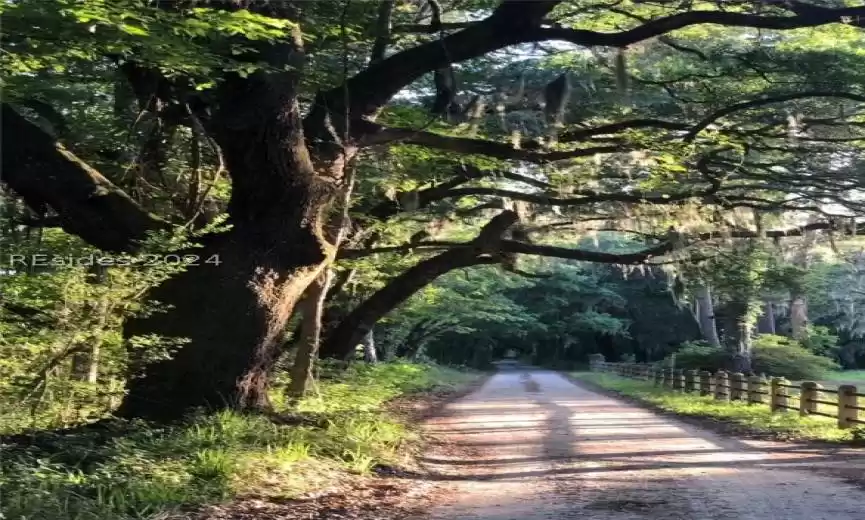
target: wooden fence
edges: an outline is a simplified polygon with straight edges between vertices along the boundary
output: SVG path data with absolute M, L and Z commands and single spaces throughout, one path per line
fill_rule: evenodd
M 745 401 L 750 404 L 768 404 L 773 412 L 797 410 L 801 416 L 815 415 L 836 418 L 839 428 L 851 428 L 858 425 L 865 425 L 865 420 L 859 419 L 859 411 L 865 409 L 859 402 L 859 397 L 865 397 L 865 393 L 858 393 L 856 385 L 842 385 L 835 389 L 827 389 L 812 381 L 806 381 L 794 386 L 785 377 L 747 376 L 741 373 L 730 373 L 720 370 L 715 373 L 705 371 L 674 369 L 644 364 L 595 362 L 591 366 L 593 371 L 612 373 L 623 377 L 654 382 L 655 386 L 681 392 L 696 393 L 702 396 L 712 396 L 718 401 Z M 834 414 L 827 411 L 834 409 Z

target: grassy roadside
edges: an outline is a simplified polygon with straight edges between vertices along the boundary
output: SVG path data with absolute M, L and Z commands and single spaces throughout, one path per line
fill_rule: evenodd
M 0 518 L 18 519 L 91 520 L 166 519 L 181 511 L 246 497 L 288 499 L 369 473 L 378 465 L 401 465 L 419 436 L 402 420 L 387 410 L 387 403 L 398 397 L 430 391 L 454 390 L 478 380 L 481 375 L 430 365 L 388 363 L 353 367 L 337 379 L 320 381 L 317 392 L 300 402 L 292 411 L 310 420 L 299 425 L 281 425 L 261 416 L 245 416 L 230 412 L 196 416 L 183 425 L 161 428 L 140 424 L 121 437 L 88 436 L 57 439 L 58 448 L 47 451 L 6 447 L 0 455 Z
M 826 379 L 826 381 L 860 382 L 865 382 L 865 370 L 846 370 L 842 371 L 836 371 L 831 373 Z
M 777 439 L 792 440 L 813 440 L 835 442 L 847 442 L 858 441 L 865 433 L 860 429 L 841 430 L 836 427 L 836 420 L 819 416 L 801 417 L 796 412 L 772 413 L 767 405 L 749 405 L 743 402 L 726 403 L 714 400 L 711 396 L 700 396 L 692 394 L 675 393 L 654 386 L 652 382 L 634 380 L 609 374 L 582 372 L 568 374 L 575 379 L 587 382 L 648 404 L 662 410 L 685 416 L 711 419 L 729 424 L 743 433 L 770 434 Z

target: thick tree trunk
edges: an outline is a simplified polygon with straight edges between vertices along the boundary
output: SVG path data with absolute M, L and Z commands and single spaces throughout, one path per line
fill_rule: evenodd
M 763 311 L 757 322 L 757 332 L 763 334 L 776 334 L 776 326 L 773 303 L 766 301 L 764 305 Z
M 290 396 L 297 398 L 305 394 L 313 377 L 312 370 L 318 351 L 321 333 L 321 323 L 325 298 L 332 280 L 332 272 L 328 269 L 319 276 L 308 288 L 303 298 L 299 304 L 299 309 L 302 313 L 302 318 L 299 337 L 294 362 L 291 369 L 291 382 L 289 390 Z
M 232 193 L 228 208 L 232 227 L 228 232 L 207 238 L 204 250 L 195 250 L 201 262 L 152 291 L 152 297 L 173 307 L 170 311 L 134 321 L 127 328 L 127 334 L 153 334 L 190 340 L 169 359 L 148 366 L 143 377 L 132 380 L 119 416 L 174 420 L 194 407 L 268 408 L 268 378 L 279 353 L 287 321 L 306 289 L 335 258 L 335 248 L 325 239 L 322 227 L 323 213 L 334 199 L 348 158 L 344 155 L 320 154 L 313 159 L 306 146 L 298 104 L 294 94 L 298 63 L 290 63 L 294 68 L 285 74 L 256 73 L 246 80 L 235 78 L 224 81 L 220 88 L 220 109 L 214 116 L 211 125 L 232 177 Z M 300 46 L 298 33 L 294 48 L 283 48 L 287 62 Z M 341 153 L 354 153 L 344 147 Z
M 335 259 L 335 248 L 324 235 L 325 214 L 342 189 L 347 198 L 345 172 L 357 149 L 347 142 L 337 143 L 325 120 L 306 125 L 321 138 L 308 148 L 296 90 L 304 60 L 300 32 L 295 28 L 292 40 L 279 45 L 267 45 L 259 54 L 283 73 L 259 71 L 246 78 L 227 77 L 217 89 L 218 107 L 209 123 L 232 179 L 232 192 L 228 207 L 230 231 L 208 238 L 202 251 L 194 251 L 204 260 L 218 260 L 219 264 L 207 263 L 190 268 L 153 291 L 152 297 L 173 307 L 170 312 L 157 314 L 130 323 L 127 332 L 190 339 L 172 358 L 149 365 L 143 377 L 134 379 L 118 412 L 121 416 L 174 420 L 193 407 L 255 409 L 268 409 L 269 377 L 281 348 L 287 323 L 305 290 Z M 320 140 L 329 134 L 331 141 Z
M 714 346 L 722 346 L 717 332 L 717 328 L 715 318 L 714 306 L 710 290 L 707 285 L 699 285 L 695 291 L 695 295 L 697 302 L 697 312 L 699 324 L 703 337 L 708 343 Z
M 241 224 L 219 238 L 202 253 L 202 260 L 218 260 L 220 265 L 206 264 L 193 267 L 163 284 L 152 293 L 152 297 L 173 307 L 170 311 L 130 322 L 127 327 L 127 335 L 156 334 L 171 338 L 187 338 L 189 343 L 182 346 L 171 359 L 156 362 L 146 367 L 144 376 L 130 381 L 128 394 L 118 411 L 119 416 L 168 420 L 178 418 L 193 407 L 222 408 L 268 408 L 268 377 L 282 345 L 285 326 L 302 294 L 333 257 L 333 253 L 324 250 L 313 231 L 300 225 L 296 219 L 285 218 L 285 224 L 265 223 L 252 230 Z
M 794 294 L 792 297 L 790 313 L 790 320 L 793 338 L 799 340 L 803 339 L 807 334 L 808 317 L 807 312 L 807 300 L 804 294 Z

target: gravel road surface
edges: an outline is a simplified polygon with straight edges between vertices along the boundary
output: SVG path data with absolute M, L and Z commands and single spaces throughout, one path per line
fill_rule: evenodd
M 555 519 L 634 520 L 642 519 L 675 520 L 727 519 L 732 520 L 865 520 L 865 489 L 847 481 L 865 475 L 865 450 L 849 448 L 827 448 L 722 437 L 628 403 L 585 389 L 553 372 L 514 372 L 497 373 L 478 391 L 450 405 L 426 426 L 434 442 L 421 462 L 441 486 L 436 502 L 424 520 L 551 520 Z

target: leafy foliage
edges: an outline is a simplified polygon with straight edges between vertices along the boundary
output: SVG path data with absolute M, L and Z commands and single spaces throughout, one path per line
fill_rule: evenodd
M 814 354 L 789 338 L 767 334 L 758 336 L 754 345 L 754 367 L 755 371 L 796 380 L 808 379 L 813 380 L 820 380 L 826 377 L 827 373 L 838 368 L 837 364 L 830 359 Z
M 794 380 L 824 380 L 832 370 L 836 370 L 838 366 L 832 359 L 817 354 L 790 338 L 768 334 L 762 334 L 757 336 L 754 342 L 752 356 L 752 367 L 754 372 L 777 377 L 784 377 Z M 729 353 L 722 347 L 715 347 L 702 342 L 684 343 L 676 353 L 675 366 L 682 369 L 715 371 L 721 369 L 730 370 Z

